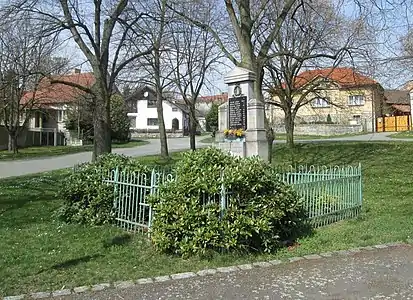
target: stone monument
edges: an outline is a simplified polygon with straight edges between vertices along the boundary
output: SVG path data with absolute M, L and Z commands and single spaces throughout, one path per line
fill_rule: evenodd
M 255 73 L 243 68 L 237 67 L 225 77 L 225 83 L 228 84 L 228 102 L 219 107 L 219 132 L 217 136 L 219 148 L 226 150 L 234 155 L 243 157 L 258 156 L 268 162 L 268 147 L 264 123 L 265 113 L 264 108 L 264 104 L 256 100 L 254 88 Z M 231 130 L 232 136 L 224 134 Z

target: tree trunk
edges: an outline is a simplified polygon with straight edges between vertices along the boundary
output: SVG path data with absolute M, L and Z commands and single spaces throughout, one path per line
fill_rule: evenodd
M 162 90 L 159 86 L 156 90 L 157 98 L 156 103 L 158 119 L 159 132 L 160 136 L 161 152 L 161 157 L 164 159 L 169 159 L 169 154 L 167 141 L 167 137 L 164 119 L 162 101 L 163 103 L 162 94 Z
M 13 153 L 16 154 L 18 153 L 18 146 L 17 142 L 18 136 L 17 132 L 12 131 L 7 135 L 9 135 L 8 140 L 8 151 Z
M 272 126 L 266 125 L 266 135 L 268 147 L 268 162 L 271 163 L 272 161 L 273 152 L 274 134 Z M 266 123 L 268 123 L 267 117 L 266 119 Z
M 92 161 L 96 161 L 100 155 L 111 153 L 111 135 L 110 112 L 110 96 L 108 92 L 102 91 L 98 91 L 97 96 L 95 100 L 94 121 L 93 119 L 94 131 L 93 145 L 94 145 L 92 157 Z
M 195 114 L 193 107 L 190 108 L 189 117 L 189 129 L 190 145 L 190 149 L 192 150 L 196 150 L 196 139 L 195 141 L 197 125 Z
M 294 148 L 294 118 L 290 108 L 289 109 L 285 111 L 285 128 L 286 132 L 287 144 L 289 148 Z

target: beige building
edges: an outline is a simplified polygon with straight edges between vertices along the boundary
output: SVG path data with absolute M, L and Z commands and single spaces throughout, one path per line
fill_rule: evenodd
M 364 131 L 376 131 L 376 118 L 383 115 L 386 108 L 384 94 L 384 90 L 378 82 L 349 68 L 330 68 L 325 69 L 306 71 L 297 76 L 295 84 L 300 92 L 294 98 L 293 109 L 299 101 L 303 105 L 298 109 L 294 124 L 333 124 L 347 126 L 354 126 L 358 125 Z M 282 109 L 273 105 L 268 105 L 267 110 L 268 116 L 274 125 L 284 125 L 284 113 Z M 306 86 L 311 86 L 312 91 L 305 97 L 301 97 L 302 94 L 306 93 Z M 275 96 L 272 101 L 276 103 L 280 103 L 279 98 Z

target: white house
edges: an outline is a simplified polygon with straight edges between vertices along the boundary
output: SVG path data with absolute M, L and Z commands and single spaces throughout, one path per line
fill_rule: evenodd
M 133 93 L 125 98 L 128 108 L 128 116 L 130 119 L 130 129 L 139 132 L 155 132 L 159 129 L 158 122 L 158 115 L 156 105 L 156 94 L 150 87 L 143 87 L 138 89 Z M 166 131 L 185 131 L 188 126 L 188 115 L 183 104 L 166 101 L 163 101 L 163 113 Z

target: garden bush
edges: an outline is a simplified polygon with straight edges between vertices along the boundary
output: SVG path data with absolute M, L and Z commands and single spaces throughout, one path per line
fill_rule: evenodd
M 74 172 L 64 180 L 57 196 L 63 201 L 63 205 L 57 213 L 58 218 L 64 222 L 97 225 L 106 224 L 112 222 L 114 217 L 113 206 L 114 196 L 114 189 L 112 184 L 103 183 L 103 179 L 108 178 L 110 172 L 118 167 L 120 171 L 131 172 L 144 172 L 149 173 L 150 169 L 131 158 L 125 156 L 113 154 L 109 154 L 99 157 L 99 160 L 93 163 L 86 163 L 78 166 Z
M 257 158 L 248 158 L 244 159 L 236 158 L 215 148 L 210 148 L 183 154 L 182 159 L 176 163 L 176 180 L 161 186 L 158 194 L 149 199 L 156 213 L 152 226 L 151 238 L 156 249 L 162 252 L 176 254 L 184 256 L 197 255 L 204 255 L 212 251 L 251 251 L 270 252 L 281 246 L 284 241 L 293 240 L 308 231 L 305 212 L 297 195 L 291 188 L 277 179 L 275 170 L 268 164 Z M 227 207 L 223 212 L 220 208 L 222 186 L 226 189 Z

